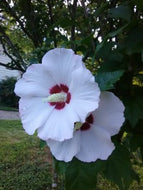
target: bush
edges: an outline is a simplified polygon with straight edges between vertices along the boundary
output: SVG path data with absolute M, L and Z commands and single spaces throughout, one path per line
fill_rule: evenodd
M 3 79 L 0 83 L 0 104 L 7 106 L 14 107 L 18 107 L 18 100 L 19 98 L 15 95 L 14 90 L 15 84 L 17 80 L 17 79 L 13 77 L 9 77 L 5 79 Z

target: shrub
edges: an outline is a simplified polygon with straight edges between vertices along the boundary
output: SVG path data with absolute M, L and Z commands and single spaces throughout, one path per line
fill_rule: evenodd
M 15 95 L 14 90 L 15 84 L 17 80 L 16 78 L 12 77 L 6 77 L 8 78 L 4 79 L 0 82 L 0 104 L 7 106 L 13 107 L 17 107 L 18 105 L 18 97 Z

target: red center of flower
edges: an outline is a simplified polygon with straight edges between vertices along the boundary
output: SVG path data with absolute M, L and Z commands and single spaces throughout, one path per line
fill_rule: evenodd
M 93 116 L 91 113 L 86 119 L 85 123 L 83 123 L 80 129 L 82 131 L 90 129 L 91 126 L 89 125 L 93 124 L 94 120 Z
M 51 96 L 53 94 L 64 92 L 66 95 L 66 101 L 62 102 L 50 102 L 48 103 L 52 106 L 55 106 L 55 109 L 59 110 L 64 108 L 67 102 L 67 104 L 69 104 L 71 99 L 71 94 L 70 94 L 68 86 L 67 86 L 64 84 L 59 84 L 61 85 L 57 85 L 53 86 L 50 90 L 50 91 Z

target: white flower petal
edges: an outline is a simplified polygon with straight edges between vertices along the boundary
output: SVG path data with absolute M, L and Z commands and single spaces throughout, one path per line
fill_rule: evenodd
M 96 127 L 96 128 L 92 126 L 89 130 L 81 131 L 81 135 L 80 150 L 77 154 L 76 157 L 80 160 L 84 162 L 93 162 L 97 160 L 97 159 L 106 160 L 110 154 L 111 154 L 114 149 L 115 148 L 113 143 L 111 141 L 109 133 L 108 133 L 104 130 L 100 128 Z
M 30 135 L 34 134 L 35 130 L 43 125 L 44 125 L 53 109 L 54 108 L 47 103 L 44 103 L 41 98 L 34 97 L 36 98 L 21 98 L 19 103 L 19 107 L 20 115 L 22 121 L 23 127 L 28 134 Z
M 52 153 L 57 160 L 59 160 L 67 162 L 71 161 L 74 156 L 76 155 L 79 150 L 80 146 L 80 131 L 76 131 L 74 134 L 73 138 L 60 142 L 59 141 L 49 140 L 47 142 L 48 146 L 49 146 Z
M 54 78 L 57 82 L 57 84 L 62 83 L 68 85 L 70 84 L 71 78 L 71 73 L 76 69 L 80 67 L 83 67 L 82 58 L 82 56 L 76 55 L 74 53 L 71 49 L 59 48 L 55 48 L 55 49 L 48 51 L 44 56 L 42 60 L 42 64 L 47 67 L 47 68 L 51 73 Z
M 22 122 L 27 133 L 33 134 L 36 129 L 38 129 L 38 135 L 41 139 L 45 140 L 50 139 L 61 141 L 73 137 L 74 123 L 80 121 L 84 122 L 87 115 L 98 107 L 98 104 L 100 91 L 97 84 L 94 82 L 94 78 L 90 72 L 86 69 L 82 62 L 82 57 L 74 54 L 73 50 L 69 50 L 62 48 L 57 48 L 46 53 L 42 60 L 42 64 L 35 64 L 29 67 L 26 72 L 23 76 L 17 83 L 15 89 L 15 93 L 21 97 L 20 109 Z M 61 106 L 55 102 L 47 103 L 47 107 L 45 102 L 48 98 L 49 93 L 56 97 L 55 93 L 60 93 L 62 90 L 66 94 L 65 99 L 66 102 L 60 102 Z
M 90 71 L 84 68 L 78 68 L 72 75 L 72 80 L 69 88 L 72 96 L 71 99 L 71 105 L 77 114 L 79 115 L 81 122 L 84 122 L 87 115 L 89 113 L 95 110 L 98 106 L 99 100 L 100 90 L 97 83 L 95 81 L 94 83 L 94 78 Z
M 99 126 L 103 129 L 110 133 L 111 136 L 116 134 L 119 132 L 120 128 L 122 125 L 125 119 L 124 116 L 124 107 L 122 103 L 119 99 L 119 98 L 114 95 L 113 93 L 109 92 L 102 92 L 101 94 L 101 98 L 98 109 L 93 112 L 94 119 L 95 123 L 94 124 L 95 126 Z
M 66 139 L 69 139 L 73 137 L 74 125 L 75 122 L 78 121 L 79 121 L 79 119 L 78 115 L 74 112 L 70 106 L 71 105 L 66 105 L 63 109 L 59 110 L 54 109 L 44 126 L 38 129 L 38 134 L 39 138 L 44 139 L 42 140 L 54 139 L 52 140 L 62 141 Z
M 49 88 L 50 88 L 56 84 L 54 80 L 53 79 L 50 74 L 42 64 L 32 64 L 23 75 L 22 79 L 19 79 L 17 83 L 16 84 L 15 89 L 15 93 L 19 96 L 21 97 L 43 96 L 43 97 L 48 95 L 49 93 Z

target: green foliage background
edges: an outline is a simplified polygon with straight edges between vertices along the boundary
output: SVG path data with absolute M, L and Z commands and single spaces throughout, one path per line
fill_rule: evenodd
M 1 81 L 0 82 L 0 105 L 4 105 L 2 106 L 6 105 L 6 106 L 18 108 L 18 102 L 19 98 L 16 96 L 15 95 L 14 91 L 16 80 L 17 82 L 17 79 L 13 77 L 8 77 L 10 78 L 4 79 Z
M 143 160 L 143 87 L 143 0 L 111 0 L 79 1 L 75 0 L 66 4 L 60 0 L 34 0 L 13 0 L 11 4 L 8 0 L 1 1 L 1 16 L 2 24 L 0 27 L 0 40 L 3 46 L 5 53 L 13 60 L 5 66 L 8 68 L 17 69 L 24 72 L 29 64 L 41 62 L 41 59 L 45 52 L 56 47 L 62 47 L 71 48 L 77 53 L 83 55 L 83 60 L 87 66 L 95 75 L 95 79 L 99 84 L 101 90 L 108 90 L 114 92 L 123 102 L 125 106 L 125 114 L 126 120 L 118 135 L 111 138 L 116 145 L 116 149 L 107 161 L 98 161 L 94 163 L 85 164 L 75 159 L 66 165 L 58 162 L 58 165 L 62 164 L 60 170 L 64 171 L 66 190 L 74 189 L 78 190 L 85 189 L 92 190 L 96 189 L 96 178 L 99 173 L 116 184 L 117 184 L 120 190 L 127 190 L 133 180 L 139 181 L 138 175 L 134 171 L 132 166 L 133 158 Z

